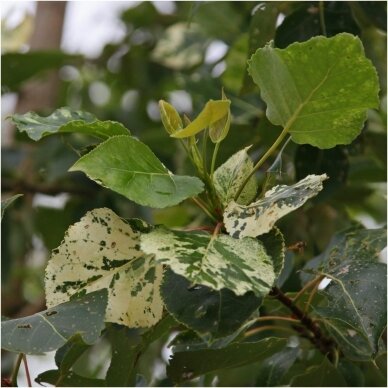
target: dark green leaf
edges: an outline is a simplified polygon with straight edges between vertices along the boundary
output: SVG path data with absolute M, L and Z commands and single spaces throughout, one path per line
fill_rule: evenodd
M 79 333 L 86 344 L 93 344 L 99 337 L 104 324 L 105 311 L 107 302 L 107 290 L 103 289 L 59 305 L 53 308 L 40 312 L 28 317 L 5 321 L 1 323 L 2 341 L 2 348 L 15 352 L 20 352 L 28 354 L 39 354 L 57 349 L 63 345 L 74 335 Z
M 362 387 L 366 386 L 365 383 L 365 379 L 364 375 L 362 371 L 358 365 L 345 359 L 340 359 L 338 366 L 338 370 L 342 375 L 346 382 L 348 387 Z
M 89 153 L 81 158 L 71 167 L 69 171 L 83 171 L 92 179 L 104 186 L 123 195 L 141 205 L 159 208 L 176 205 L 185 199 L 196 195 L 203 191 L 203 183 L 196 177 L 173 175 L 167 169 L 147 146 L 134 138 L 127 136 L 114 136 L 102 143 Z
M 170 363 L 167 367 L 167 374 L 174 382 L 179 383 L 186 380 L 190 380 L 198 376 L 226 368 L 234 368 L 257 361 L 263 360 L 272 354 L 278 352 L 285 346 L 286 340 L 277 338 L 268 338 L 258 342 L 246 343 L 237 343 L 229 345 L 222 349 L 210 349 L 175 353 L 170 361 Z
M 104 139 L 117 135 L 130 135 L 130 131 L 121 124 L 113 121 L 100 121 L 91 113 L 80 111 L 74 111 L 67 107 L 63 107 L 55 111 L 47 117 L 43 117 L 33 112 L 29 112 L 25 114 L 15 114 L 11 116 L 12 121 L 21 132 L 26 132 L 29 137 L 35 141 L 39 140 L 43 137 L 53 134 L 62 133 L 70 133 L 72 132 L 88 134 L 99 138 Z
M 64 378 L 60 380 L 60 386 L 65 387 L 102 387 L 106 386 L 105 380 L 92 378 L 84 377 L 73 372 L 69 372 Z M 47 383 L 55 385 L 60 377 L 59 370 L 49 370 L 40 374 L 39 374 L 35 380 L 39 384 L 43 383 Z
M 8 207 L 9 206 L 18 198 L 24 195 L 22 194 L 17 194 L 3 200 L 1 200 L 1 219 L 3 218 L 5 211 Z
M 301 144 L 309 144 L 322 148 L 331 148 L 339 144 L 349 144 L 360 134 L 368 108 L 377 108 L 379 103 L 378 96 L 378 80 L 376 71 L 370 61 L 366 59 L 361 41 L 356 37 L 343 32 L 331 38 L 320 36 L 303 43 L 295 43 L 284 49 L 274 48 L 270 45 L 258 50 L 249 61 L 249 71 L 253 79 L 260 89 L 262 98 L 267 103 L 267 116 L 273 124 L 282 126 L 288 131 L 295 142 Z
M 174 316 L 176 320 L 183 323 L 191 329 L 199 333 L 203 338 L 208 340 L 229 335 L 240 328 L 252 314 L 261 304 L 261 298 L 255 297 L 253 293 L 249 292 L 241 296 L 236 296 L 232 291 L 225 289 L 218 291 L 213 290 L 205 286 L 193 285 L 184 277 L 176 274 L 172 270 L 167 270 L 164 275 L 164 279 L 161 288 L 162 297 L 166 308 Z

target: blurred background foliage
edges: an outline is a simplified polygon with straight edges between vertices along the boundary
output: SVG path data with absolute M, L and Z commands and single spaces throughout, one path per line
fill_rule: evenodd
M 97 58 L 61 51 L 59 42 L 34 44 L 34 33 L 38 28 L 50 35 L 49 23 L 57 20 L 57 29 L 61 33 L 65 2 L 40 2 L 35 16 L 27 15 L 19 25 L 7 29 L 7 19 L 2 22 L 2 98 L 16 93 L 18 100 L 15 110 L 24 114 L 27 108 L 49 115 L 56 107 L 65 106 L 94 113 L 99 119 L 120 121 L 136 136 L 148 145 L 171 171 L 179 173 L 191 171 L 182 148 L 164 132 L 159 116 L 158 99 L 164 99 L 173 104 L 179 112 L 194 118 L 208 99 L 220 99 L 222 87 L 230 100 L 233 118 L 228 138 L 222 144 L 218 161 L 219 165 L 240 148 L 252 145 L 251 155 L 256 160 L 272 143 L 281 131 L 265 118 L 265 107 L 259 96 L 259 91 L 246 72 L 246 62 L 251 54 L 271 40 L 280 48 L 325 32 L 328 37 L 344 31 L 360 36 L 367 54 L 377 68 L 381 86 L 381 110 L 370 112 L 362 133 L 353 144 L 323 151 L 308 145 L 299 146 L 290 142 L 273 165 L 267 163 L 257 177 L 262 182 L 267 174 L 272 175 L 272 183 L 290 183 L 309 174 L 327 173 L 330 178 L 323 191 L 310 204 L 281 220 L 279 226 L 285 235 L 287 246 L 302 240 L 307 245 L 303 253 L 288 256 L 288 278 L 284 279 L 283 291 L 291 292 L 300 289 L 299 271 L 309 259 L 322 252 L 334 233 L 356 220 L 371 228 L 381 225 L 386 221 L 386 2 L 345 2 L 339 1 L 311 2 L 170 2 L 169 12 L 162 12 L 160 6 L 151 2 L 130 3 L 119 17 L 126 30 L 122 41 L 107 43 Z M 159 210 L 140 207 L 117 194 L 101 188 L 79 173 L 67 173 L 68 169 L 92 142 L 90 138 L 77 134 L 48 137 L 36 143 L 14 130 L 8 122 L 2 122 L 2 199 L 18 193 L 24 194 L 8 208 L 2 222 L 2 314 L 9 317 L 28 315 L 44 308 L 43 278 L 45 265 L 51 250 L 60 243 L 67 228 L 91 209 L 107 206 L 124 218 L 139 217 L 156 224 L 163 223 L 172 227 L 201 225 L 206 221 L 188 201 L 177 207 Z M 167 361 L 162 349 L 165 339 L 154 344 L 142 358 L 142 373 L 148 382 L 157 385 L 167 384 L 163 367 Z M 225 385 L 252 385 L 257 377 L 257 364 L 223 373 L 220 378 Z M 102 373 L 104 358 L 96 361 L 96 353 L 85 353 L 77 367 L 98 377 Z M 48 10 L 57 14 L 38 23 L 39 17 Z M 103 338 L 99 355 L 109 353 L 109 346 Z M 2 366 L 8 371 L 11 364 L 7 355 Z M 50 98 L 46 100 L 42 87 L 50 90 Z

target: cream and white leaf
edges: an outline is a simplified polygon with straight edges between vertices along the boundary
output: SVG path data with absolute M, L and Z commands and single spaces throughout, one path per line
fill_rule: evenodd
M 233 155 L 214 172 L 213 180 L 214 186 L 221 201 L 224 206 L 230 203 L 238 192 L 239 188 L 252 171 L 253 167 L 253 163 L 247 152 L 250 147 L 244 149 L 239 151 Z M 249 204 L 255 197 L 257 190 L 257 181 L 253 175 L 244 188 L 238 199 L 238 203 L 244 205 Z
M 323 188 L 322 182 L 328 178 L 326 174 L 321 175 L 309 175 L 295 184 L 290 186 L 284 185 L 279 185 L 266 192 L 263 198 L 246 206 L 240 205 L 232 200 L 226 208 L 224 214 L 224 222 L 226 229 L 230 235 L 236 238 L 251 237 L 256 237 L 270 231 L 274 226 L 277 220 L 300 207 L 310 198 L 318 194 Z
M 66 233 L 64 240 L 58 248 L 54 250 L 46 268 L 45 281 L 47 308 L 52 307 L 67 301 L 75 294 L 87 293 L 104 288 L 108 289 L 108 303 L 105 321 L 112 322 L 132 327 L 149 327 L 153 325 L 161 318 L 163 306 L 159 290 L 162 279 L 162 266 L 156 264 L 152 255 L 147 255 L 140 250 L 140 233 L 147 230 L 147 225 L 138 220 L 132 220 L 130 224 L 125 222 L 111 210 L 107 208 L 101 208 L 90 211 L 77 223 L 71 226 Z
M 185 277 L 194 284 L 201 284 L 216 290 L 227 288 L 231 290 L 237 295 L 242 295 L 249 291 L 253 291 L 258 297 L 267 295 L 274 282 L 275 278 L 274 264 L 271 256 L 266 250 L 262 242 L 252 238 L 247 238 L 239 240 L 227 235 L 221 235 L 213 236 L 204 232 L 172 231 L 162 227 L 158 227 L 149 233 L 141 235 L 141 249 L 148 254 L 154 254 L 158 263 L 168 265 L 176 273 Z

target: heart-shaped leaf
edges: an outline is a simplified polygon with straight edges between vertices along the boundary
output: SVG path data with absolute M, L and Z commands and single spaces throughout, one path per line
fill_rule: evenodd
M 118 323 L 130 327 L 149 327 L 156 323 L 161 317 L 163 307 L 159 289 L 162 278 L 162 267 L 155 264 L 152 256 L 146 254 L 140 250 L 140 234 L 148 229 L 142 221 L 126 223 L 112 211 L 106 208 L 91 210 L 80 221 L 69 228 L 61 245 L 52 252 L 52 256 L 47 266 L 45 280 L 47 305 L 51 307 L 69 300 L 72 295 L 82 292 L 88 292 L 104 288 L 108 289 L 108 304 L 105 321 Z
M 203 183 L 196 177 L 173 175 L 158 159 L 148 146 L 130 136 L 114 136 L 104 142 L 80 159 L 71 167 L 69 171 L 83 171 L 90 178 L 102 185 L 127 197 L 140 205 L 161 208 L 178 204 L 185 199 L 196 195 L 203 191 Z
M 347 33 L 342 33 L 330 38 L 319 36 L 302 43 L 293 43 L 285 49 L 274 48 L 271 44 L 257 50 L 249 62 L 249 71 L 255 83 L 259 86 L 262 99 L 267 103 L 267 116 L 273 124 L 282 126 L 289 132 L 296 143 L 314 145 L 320 148 L 331 148 L 339 144 L 350 144 L 359 134 L 366 119 L 367 109 L 378 107 L 379 101 L 378 97 L 379 85 L 376 71 L 369 59 L 365 57 L 363 47 L 359 38 Z

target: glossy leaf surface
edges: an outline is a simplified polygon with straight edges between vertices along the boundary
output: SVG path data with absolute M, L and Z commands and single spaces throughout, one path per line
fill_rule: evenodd
M 233 201 L 226 207 L 224 214 L 224 223 L 227 230 L 230 235 L 236 238 L 251 237 L 255 237 L 266 233 L 272 229 L 277 220 L 300 207 L 310 198 L 318 194 L 323 188 L 322 182 L 328 178 L 325 173 L 322 175 L 309 175 L 302 180 L 291 186 L 279 185 L 266 192 L 263 198 L 246 206 L 240 205 Z
M 77 223 L 69 228 L 61 245 L 54 250 L 47 266 L 45 280 L 47 305 L 51 307 L 68 300 L 72 295 L 82 292 L 88 292 L 104 288 L 109 289 L 108 304 L 105 321 L 114 322 L 131 327 L 148 327 L 153 325 L 161 318 L 162 310 L 162 303 L 159 292 L 159 286 L 162 279 L 162 267 L 155 264 L 153 258 L 140 250 L 140 231 L 147 231 L 147 226 L 141 221 L 133 222 L 129 224 L 125 222 L 112 211 L 106 208 L 91 210 Z
M 114 121 L 100 121 L 91 113 L 80 111 L 74 111 L 66 107 L 55 110 L 51 115 L 46 117 L 40 116 L 32 111 L 25 114 L 15 114 L 11 116 L 12 121 L 21 132 L 26 132 L 31 139 L 37 141 L 46 136 L 59 133 L 71 133 L 71 132 L 87 134 L 103 139 L 107 139 L 111 136 L 122 135 L 130 135 L 129 130 L 125 128 L 122 124 Z
M 249 72 L 260 89 L 262 98 L 267 103 L 267 116 L 272 123 L 286 128 L 296 143 L 313 145 L 322 148 L 331 148 L 339 144 L 349 144 L 358 136 L 366 119 L 367 108 L 378 108 L 378 80 L 376 71 L 371 63 L 364 55 L 363 47 L 359 38 L 343 32 L 330 39 L 319 35 L 303 43 L 295 43 L 284 49 L 274 48 L 270 45 L 258 50 L 249 61 Z
M 199 194 L 203 189 L 203 183 L 196 177 L 173 175 L 158 159 L 148 146 L 129 136 L 116 136 L 109 139 L 78 160 L 70 169 L 70 171 L 82 171 L 91 179 L 106 187 L 121 194 L 140 205 L 161 208 L 178 204 L 185 199 Z
M 70 338 L 76 334 L 80 334 L 83 341 L 87 344 L 92 344 L 98 339 L 104 326 L 104 319 L 107 302 L 107 291 L 104 289 L 89 294 L 27 317 L 11 320 L 1 322 L 2 348 L 14 352 L 21 352 L 27 354 L 39 354 L 57 349 L 66 343 Z

